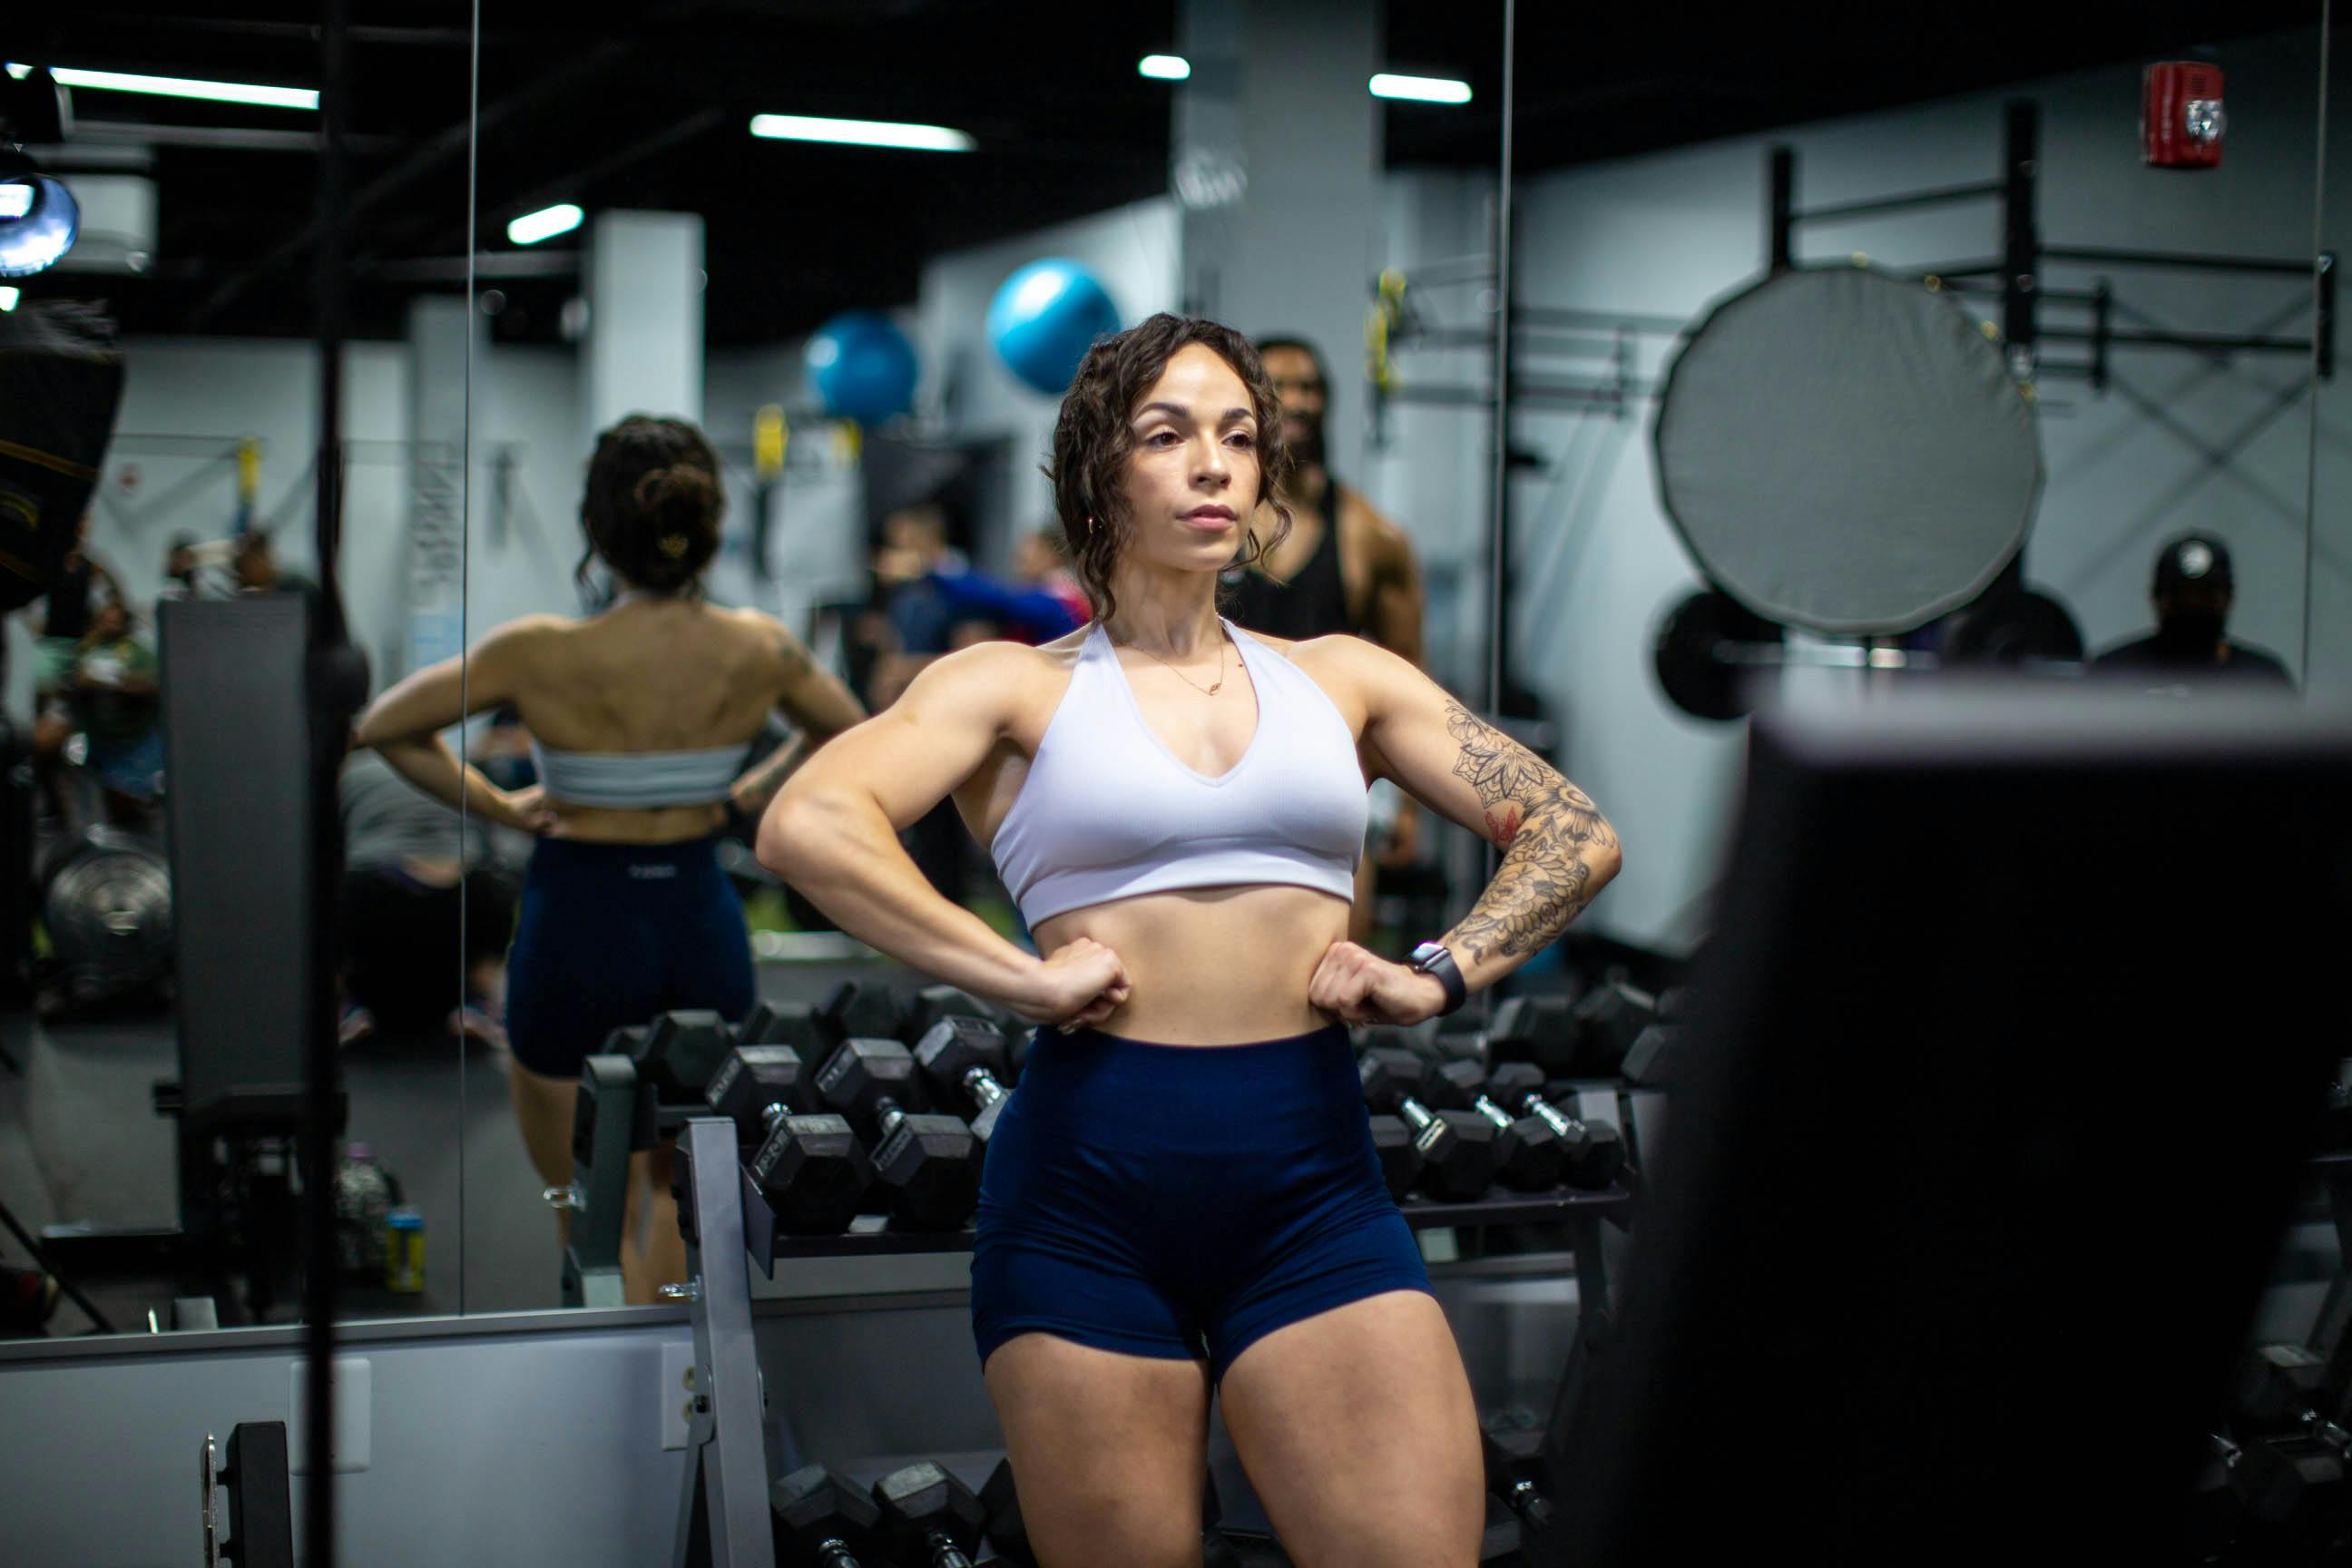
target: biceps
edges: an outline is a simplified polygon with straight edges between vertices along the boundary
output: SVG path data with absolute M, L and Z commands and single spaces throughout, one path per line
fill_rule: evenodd
M 1449 697 L 1383 727 L 1378 740 L 1382 771 L 1437 813 L 1475 832 L 1500 847 L 1507 847 L 1526 824 L 1582 795 L 1548 763 Z
M 895 830 L 902 831 L 922 817 L 978 768 L 994 740 L 992 730 L 950 719 L 934 721 L 895 708 L 844 731 L 818 751 L 783 787 L 786 800 L 867 800 L 883 812 Z

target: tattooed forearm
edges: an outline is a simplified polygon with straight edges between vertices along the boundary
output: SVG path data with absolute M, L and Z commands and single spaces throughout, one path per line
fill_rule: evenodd
M 1506 852 L 1496 876 L 1449 939 L 1475 962 L 1492 957 L 1522 958 L 1549 943 L 1583 910 L 1614 869 L 1619 852 L 1617 836 L 1589 797 L 1549 765 L 1458 703 L 1448 704 L 1447 729 L 1460 748 L 1452 772 L 1470 784 L 1484 813 L 1490 840 Z
M 739 777 L 731 788 L 736 805 L 744 811 L 755 815 L 763 809 L 792 773 L 805 760 L 812 751 L 807 735 L 795 735 Z

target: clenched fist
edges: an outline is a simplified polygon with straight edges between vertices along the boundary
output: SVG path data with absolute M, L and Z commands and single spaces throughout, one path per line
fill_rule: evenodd
M 1442 1013 L 1446 1002 L 1445 987 L 1438 979 L 1381 958 L 1357 943 L 1343 940 L 1333 943 L 1324 954 L 1310 983 L 1309 1002 L 1347 1025 L 1412 1025 Z
M 1034 975 L 1030 994 L 1013 1003 L 1014 1010 L 1030 1021 L 1063 1026 L 1097 1026 L 1128 1001 L 1132 986 L 1123 963 L 1115 952 L 1093 939 L 1081 937 L 1061 947 L 1044 959 Z

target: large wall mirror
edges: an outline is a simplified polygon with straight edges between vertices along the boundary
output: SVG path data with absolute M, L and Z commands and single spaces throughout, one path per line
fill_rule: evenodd
M 300 1311 L 299 1185 L 286 1098 L 301 1081 L 297 1030 L 225 1026 L 245 1000 L 268 995 L 299 1007 L 297 872 L 305 847 L 297 763 L 247 739 L 276 722 L 243 702 L 279 705 L 296 734 L 299 653 L 267 668 L 236 650 L 288 601 L 317 605 L 320 381 L 317 294 L 322 71 L 319 15 L 310 6 L 188 7 L 102 2 L 10 17 L 3 140 L 71 198 L 77 235 L 55 264 L 0 279 L 0 327 L 19 356 L 34 330 L 76 331 L 119 364 L 119 399 L 78 532 L 55 584 L 6 622 L 6 878 L 28 918 L 5 922 L 15 986 L 0 1046 L 0 1198 L 24 1232 L 0 1240 L 12 1334 L 287 1323 Z M 352 7 L 344 122 L 352 219 L 341 386 L 341 579 L 353 635 L 383 678 L 431 633 L 414 592 L 420 559 L 455 552 L 464 509 L 462 367 L 441 360 L 444 302 L 466 310 L 470 16 L 463 4 Z M 456 1309 L 457 1272 L 437 1236 L 456 1232 L 457 1118 L 448 1088 L 459 994 L 447 959 L 402 902 L 456 899 L 462 858 L 456 819 L 361 752 L 347 764 L 341 802 L 351 848 L 344 928 L 377 937 L 337 954 L 347 1102 L 336 1184 L 342 1314 L 360 1318 Z M 398 1268 L 390 1243 L 425 1228 L 427 1271 Z M 30 419 L 24 379 L 0 396 L 0 422 Z

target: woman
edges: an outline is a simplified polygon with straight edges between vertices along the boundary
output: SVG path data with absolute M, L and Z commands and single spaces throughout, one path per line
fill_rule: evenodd
M 1200 1484 L 1212 1388 L 1260 1499 L 1298 1563 L 1449 1568 L 1475 1563 L 1485 1505 L 1475 1412 L 1461 1361 L 1402 1218 L 1382 1188 L 1343 1024 L 1421 1021 L 1504 975 L 1551 940 L 1617 870 L 1616 837 L 1586 797 L 1393 654 L 1347 636 L 1289 643 L 1237 632 L 1214 611 L 1219 571 L 1265 548 L 1241 527 L 1283 474 L 1278 403 L 1248 342 L 1218 324 L 1160 315 L 1094 348 L 1062 405 L 1051 468 L 1059 513 L 1096 617 L 1086 630 L 1041 647 L 985 643 L 931 664 L 890 710 L 835 742 L 781 794 L 761 826 L 761 857 L 853 932 L 906 963 L 1044 1024 L 986 1163 L 971 1297 L 984 1377 L 1006 1434 L 1031 1542 L 1056 1567 L 1198 1563 Z M 1369 779 L 1384 777 L 1506 849 L 1500 871 L 1471 910 L 1423 971 L 1384 962 L 1345 940 Z M 991 851 L 1047 956 L 1027 954 L 926 887 L 894 835 L 945 796 Z
M 731 807 L 755 816 L 807 752 L 864 716 L 854 697 L 770 616 L 704 604 L 700 577 L 718 550 L 723 500 L 715 454 L 697 428 L 678 420 L 630 416 L 602 434 L 589 468 L 582 515 L 588 547 L 577 574 L 601 557 L 623 589 L 609 608 L 584 619 L 529 616 L 488 634 L 467 655 L 407 676 L 361 717 L 357 738 L 422 790 L 491 821 L 537 833 L 507 973 L 511 1092 L 527 1150 L 548 1184 L 571 1182 L 572 1106 L 581 1064 L 613 1031 L 673 1008 L 710 1008 L 739 1016 L 754 1004 L 752 963 L 741 905 L 717 861 L 713 841 Z M 622 1260 L 628 1300 L 649 1301 L 657 1284 L 686 1277 L 664 1148 L 636 1161 Z M 502 791 L 455 755 L 439 732 L 466 716 L 509 703 L 535 739 L 540 783 L 521 792 Z M 745 772 L 746 746 L 778 708 L 801 735 Z

